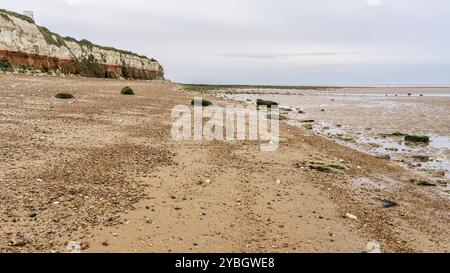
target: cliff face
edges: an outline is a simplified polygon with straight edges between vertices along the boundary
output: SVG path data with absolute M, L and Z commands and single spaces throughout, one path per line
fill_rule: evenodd
M 68 37 L 64 38 L 46 29 L 35 24 L 30 18 L 4 10 L 0 10 L 0 70 L 17 70 L 22 71 L 36 69 L 46 72 L 52 71 L 65 74 L 77 74 L 88 77 L 148 79 L 164 79 L 164 72 L 162 66 L 155 60 L 129 52 L 112 48 L 96 45 L 86 40 L 79 41 Z

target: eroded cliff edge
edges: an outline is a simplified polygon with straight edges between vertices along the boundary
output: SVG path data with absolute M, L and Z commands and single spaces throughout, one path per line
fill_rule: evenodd
M 164 79 L 164 69 L 156 60 L 130 52 L 97 45 L 85 40 L 78 41 L 69 37 L 63 37 L 35 24 L 31 18 L 6 10 L 0 9 L 0 70 L 25 72 L 36 70 L 47 73 L 77 74 L 86 77 L 113 78 L 123 78 L 153 80 Z

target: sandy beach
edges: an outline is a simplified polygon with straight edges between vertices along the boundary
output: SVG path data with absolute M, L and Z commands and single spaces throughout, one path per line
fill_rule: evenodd
M 382 252 L 450 252 L 450 203 L 441 188 L 418 186 L 410 181 L 422 175 L 391 160 L 353 149 L 334 140 L 330 136 L 289 123 L 281 123 L 281 137 L 285 140 L 275 153 L 260 152 L 259 141 L 213 142 L 176 141 L 171 138 L 171 109 L 176 105 L 190 105 L 191 98 L 200 94 L 184 90 L 182 86 L 163 81 L 131 81 L 1 74 L 0 79 L 0 252 L 70 252 L 69 242 L 79 242 L 83 252 L 312 252 L 365 252 L 369 242 L 380 242 Z M 322 107 L 304 110 L 308 114 L 315 114 L 317 120 L 333 115 L 332 123 L 358 128 L 365 124 L 362 116 L 345 123 L 346 103 L 334 97 L 318 103 Z M 448 129 L 448 115 L 437 120 L 432 134 L 444 136 Z M 206 94 L 202 96 L 219 105 L 247 103 L 246 99 L 241 102 Z M 76 97 L 72 100 L 60 100 L 53 98 L 57 92 L 69 92 Z M 119 89 L 128 84 L 135 90 L 136 96 L 122 96 Z M 441 103 L 423 92 L 424 97 L 407 98 L 409 104 L 420 99 Z M 325 170 L 316 167 L 319 162 L 321 166 L 342 166 Z M 442 113 L 448 113 L 448 103 L 443 102 Z M 430 118 L 425 106 L 423 119 Z M 383 127 L 388 133 L 397 127 Z M 324 100 L 320 95 L 309 100 Z M 370 128 L 377 129 L 380 124 L 371 124 Z

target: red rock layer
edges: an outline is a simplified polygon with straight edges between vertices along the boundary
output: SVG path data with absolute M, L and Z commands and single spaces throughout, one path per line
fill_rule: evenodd
M 156 79 L 163 79 L 164 77 L 163 72 L 146 69 L 140 69 L 121 66 L 101 64 L 99 63 L 86 63 L 71 59 L 63 59 L 41 55 L 9 51 L 0 50 L 0 60 L 5 60 L 15 66 L 19 66 L 19 65 L 35 69 L 54 70 L 58 70 L 62 73 L 67 74 L 79 74 L 83 76 L 107 78 L 117 78 L 121 77 L 126 78 L 151 80 Z

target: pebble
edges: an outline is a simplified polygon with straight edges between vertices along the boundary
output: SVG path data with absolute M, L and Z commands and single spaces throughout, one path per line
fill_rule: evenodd
M 377 254 L 382 253 L 381 249 L 381 245 L 380 243 L 376 241 L 372 241 L 367 244 L 367 253 L 372 253 Z
M 344 217 L 348 219 L 355 220 L 359 219 L 357 217 L 357 216 L 354 215 L 349 213 L 346 213 Z
M 66 250 L 70 251 L 70 253 L 81 253 L 82 247 L 81 248 L 81 243 L 76 241 L 72 241 L 68 243 L 66 247 Z

